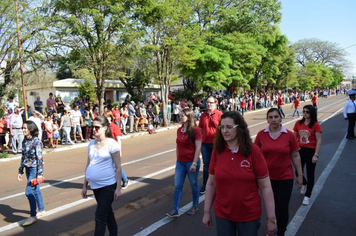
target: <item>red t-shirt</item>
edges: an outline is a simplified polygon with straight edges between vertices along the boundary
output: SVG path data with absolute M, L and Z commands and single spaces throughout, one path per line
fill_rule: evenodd
M 243 99 L 240 103 L 241 108 L 246 108 L 246 101 Z
M 117 136 L 121 136 L 121 130 L 115 123 L 111 122 L 110 124 L 110 128 L 112 133 L 113 138 L 117 141 L 116 138 Z
M 283 105 L 283 99 L 280 97 L 278 97 L 278 101 L 276 102 L 278 102 L 277 106 L 279 107 Z
M 6 121 L 4 120 L 0 120 L 0 122 L 2 125 L 0 127 L 0 133 L 6 133 L 6 129 L 7 131 L 6 126 Z
M 294 102 L 294 106 L 297 110 L 299 107 L 300 102 L 299 99 L 295 99 Z
M 116 110 L 112 110 L 112 113 L 115 119 L 114 122 L 119 122 L 120 120 L 120 111 Z
M 177 149 L 177 160 L 183 162 L 189 162 L 194 160 L 194 156 L 196 148 L 195 145 L 195 141 L 189 140 L 188 139 L 188 134 L 182 132 L 183 126 L 177 129 L 177 137 L 176 141 Z M 195 140 L 201 140 L 202 138 L 201 131 L 199 127 L 195 127 L 194 130 Z
M 315 149 L 316 147 L 316 138 L 315 133 L 318 132 L 322 133 L 322 131 L 321 127 L 319 123 L 315 123 L 312 128 L 311 128 L 303 123 L 299 125 L 299 121 L 297 121 L 294 126 L 293 130 L 298 133 L 298 139 L 297 139 L 299 146 L 307 148 L 310 148 Z
M 293 179 L 294 175 L 292 166 L 291 161 L 291 152 L 298 151 L 300 148 L 296 139 L 294 135 L 291 131 L 287 130 L 287 133 L 281 132 L 280 136 L 276 140 L 272 139 L 268 132 L 265 132 L 265 130 L 261 130 L 257 135 L 255 141 L 255 145 L 259 146 L 266 160 L 268 167 L 270 175 L 270 180 L 282 180 Z
M 317 104 L 317 96 L 313 96 L 312 99 L 312 104 L 315 105 Z
M 216 131 L 219 124 L 221 118 L 222 112 L 216 109 L 215 109 L 213 113 L 210 116 L 207 110 L 201 115 L 199 123 L 199 126 L 202 130 L 202 143 L 213 143 Z
M 209 173 L 215 177 L 216 190 L 216 194 L 214 202 L 214 210 L 216 216 L 236 222 L 245 222 L 257 220 L 261 217 L 262 210 L 261 207 L 261 201 L 258 189 L 257 179 L 262 179 L 268 177 L 268 168 L 265 160 L 259 148 L 254 144 L 252 144 L 252 152 L 248 157 L 244 157 L 240 152 L 232 153 L 230 149 L 226 148 L 221 154 L 213 150 L 209 169 Z

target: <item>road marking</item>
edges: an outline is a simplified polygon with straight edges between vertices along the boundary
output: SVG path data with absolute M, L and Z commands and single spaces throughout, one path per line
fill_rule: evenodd
M 77 201 L 64 205 L 48 211 L 46 211 L 46 216 L 49 216 L 71 208 L 86 202 L 90 200 L 94 199 L 94 196 L 91 196 L 86 199 L 81 199 Z M 175 165 L 168 167 L 159 171 L 152 173 L 137 179 L 133 180 L 130 181 L 130 185 L 132 185 L 143 181 L 152 177 L 163 173 L 171 170 L 175 168 Z M 16 222 L 0 228 L 0 233 L 1 233 L 14 228 L 21 225 L 26 220 L 23 220 Z
M 303 206 L 305 205 L 300 206 L 298 210 L 289 224 L 287 228 L 286 235 L 291 236 L 297 235 L 296 234 L 306 217 L 314 202 L 320 193 L 325 183 L 331 172 L 335 166 L 346 144 L 347 140 L 344 138 L 340 144 L 332 159 L 331 160 L 318 179 L 313 189 L 313 194 L 310 199 L 310 204 L 307 206 Z
M 148 235 L 156 230 L 161 227 L 167 224 L 173 220 L 174 219 L 167 216 L 152 224 L 146 228 L 139 232 L 134 235 L 135 236 L 144 236 Z M 179 213 L 178 217 L 185 213 L 186 212 L 191 208 L 191 202 L 179 209 Z M 203 195 L 199 197 L 199 204 L 203 201 L 205 200 L 205 195 Z

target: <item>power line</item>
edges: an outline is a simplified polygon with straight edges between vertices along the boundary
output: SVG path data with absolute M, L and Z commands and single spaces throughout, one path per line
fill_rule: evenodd
M 342 50 L 355 46 L 356 46 L 356 44 L 353 44 L 353 45 L 343 48 Z

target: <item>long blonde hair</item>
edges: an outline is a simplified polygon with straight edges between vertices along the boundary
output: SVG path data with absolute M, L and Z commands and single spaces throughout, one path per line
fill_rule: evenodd
M 194 129 L 197 126 L 196 123 L 195 117 L 193 111 L 189 108 L 185 108 L 182 110 L 182 114 L 183 113 L 187 116 L 188 120 L 188 125 L 186 131 L 186 132 L 188 135 L 188 140 L 192 140 L 193 141 L 195 140 Z

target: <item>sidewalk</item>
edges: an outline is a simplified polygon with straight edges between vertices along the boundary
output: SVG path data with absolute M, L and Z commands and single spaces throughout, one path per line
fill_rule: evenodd
M 47 154 L 57 152 L 70 150 L 78 148 L 87 147 L 89 143 L 89 141 L 84 143 L 79 143 L 72 145 L 58 145 L 56 149 L 43 149 L 43 154 Z M 122 141 L 124 139 L 128 139 L 145 135 L 149 135 L 150 134 L 146 131 L 143 131 L 134 133 L 129 133 L 126 135 L 122 135 L 121 137 Z M 17 160 L 21 158 L 21 155 L 13 155 L 10 150 L 6 150 L 9 154 L 8 158 L 4 158 L 0 159 L 0 163 L 10 161 Z M 167 127 L 158 127 L 156 130 L 157 133 L 173 129 L 177 129 L 182 125 L 171 125 Z

